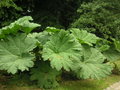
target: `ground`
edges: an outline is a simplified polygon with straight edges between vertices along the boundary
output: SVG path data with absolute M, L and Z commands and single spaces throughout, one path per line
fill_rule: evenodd
M 71 80 L 63 81 L 62 81 L 59 87 L 54 89 L 48 89 L 51 90 L 102 90 L 119 81 L 120 81 L 120 76 L 118 75 L 112 75 L 110 76 L 109 76 L 106 78 L 99 80 L 89 80 L 91 79 L 87 80 L 79 80 L 75 81 L 77 80 L 73 81 Z M 19 85 L 19 83 L 17 87 L 17 85 L 5 85 L 1 83 L 5 82 L 5 81 L 3 78 L 0 82 L 1 84 L 0 86 L 0 90 L 43 90 L 38 88 L 37 88 L 33 86 L 29 86 L 22 84 L 24 85 Z

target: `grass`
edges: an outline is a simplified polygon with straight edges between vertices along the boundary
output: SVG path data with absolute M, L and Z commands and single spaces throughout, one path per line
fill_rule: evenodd
M 116 75 L 112 75 L 108 77 L 100 80 L 86 80 L 72 81 L 68 81 L 62 83 L 64 84 L 60 85 L 62 86 L 57 89 L 54 90 L 102 90 L 116 82 L 120 81 L 120 76 Z
M 112 75 L 108 77 L 100 80 L 89 80 L 91 79 L 87 80 L 82 80 L 72 81 L 68 80 L 66 81 L 62 81 L 60 87 L 59 87 L 55 89 L 48 89 L 51 90 L 102 90 L 116 82 L 120 81 L 120 76 L 116 75 Z M 16 86 L 12 85 L 14 86 L 6 85 L 0 85 L 0 90 L 41 90 L 41 89 L 33 87 L 34 86 Z

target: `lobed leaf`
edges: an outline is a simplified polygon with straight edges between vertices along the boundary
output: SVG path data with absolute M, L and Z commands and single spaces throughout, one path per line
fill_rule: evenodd
M 42 32 L 36 33 L 32 33 L 28 34 L 28 37 L 35 38 L 38 42 L 39 43 L 42 45 L 44 45 L 48 40 L 49 42 L 50 34 L 48 32 L 44 31 Z
M 107 59 L 108 61 L 112 62 L 116 61 L 120 59 L 120 52 L 119 52 L 113 48 L 108 49 L 107 51 L 103 52 L 103 54 Z
M 74 28 L 70 29 L 70 30 L 75 37 L 77 39 L 78 39 L 81 44 L 87 44 L 91 46 L 97 42 L 98 39 L 99 41 L 99 39 L 95 34 L 89 33 L 85 30 L 80 30 L 76 28 Z
M 110 65 L 103 63 L 105 59 L 105 56 L 96 49 L 94 48 L 84 47 L 83 51 L 83 55 L 78 62 L 74 63 L 73 68 L 73 70 L 76 74 L 78 78 L 88 79 L 87 78 L 99 79 L 103 77 L 105 77 L 110 74 L 111 74 L 112 67 Z
M 117 51 L 120 52 L 120 41 L 115 39 L 113 39 L 114 43 L 114 45 Z
M 6 37 L 4 36 L 11 33 L 13 34 L 19 31 L 20 30 L 26 33 L 29 33 L 30 32 L 37 27 L 38 27 L 41 25 L 34 23 L 29 22 L 33 20 L 31 16 L 25 16 L 21 18 L 12 23 L 8 26 L 4 27 L 0 29 L 0 38 Z
M 29 52 L 31 51 L 36 47 L 35 42 L 36 44 L 36 40 L 35 39 L 26 37 L 26 35 L 24 34 L 18 34 L 14 37 L 15 36 L 8 36 L 6 40 L 1 40 L 0 43 L 0 69 L 3 70 L 7 70 L 8 73 L 12 73 L 13 74 L 17 73 L 18 70 L 25 71 L 25 70 L 29 70 L 30 67 L 33 67 L 34 63 L 33 60 L 35 57 L 34 55 Z
M 61 73 L 57 71 L 56 70 L 51 68 L 48 63 L 44 62 L 42 62 L 38 64 L 40 65 L 38 66 L 37 67 L 32 69 L 31 72 L 31 79 L 32 81 L 37 80 L 37 83 L 40 88 L 53 88 L 58 86 L 59 85 L 57 81 L 56 82 L 56 77 Z
M 82 56 L 79 54 L 81 49 L 82 49 L 81 44 L 75 39 L 73 35 L 69 34 L 69 32 L 62 30 L 60 32 L 56 33 L 55 34 L 51 36 L 50 41 L 47 42 L 43 47 L 43 51 L 42 56 L 44 60 L 44 61 L 49 60 L 52 67 L 53 68 L 57 69 L 58 71 L 62 69 L 62 68 L 68 71 L 72 68 L 73 61 L 77 60 L 79 56 Z

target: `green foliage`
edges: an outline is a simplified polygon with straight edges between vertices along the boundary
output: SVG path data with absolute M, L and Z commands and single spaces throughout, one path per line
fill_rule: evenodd
M 82 30 L 81 30 L 73 28 L 74 29 L 71 29 L 72 34 L 77 38 L 75 39 L 78 39 L 81 44 L 87 44 L 91 46 L 96 43 L 99 38 L 93 34 L 91 33 L 86 32 L 88 31 Z
M 77 75 L 78 78 L 82 78 L 86 79 L 88 78 L 97 79 L 95 78 L 99 79 L 103 77 L 105 77 L 110 74 L 111 74 L 112 67 L 109 65 L 103 63 L 105 59 L 105 58 L 102 53 L 100 53 L 97 49 L 91 48 L 87 46 L 84 46 L 83 52 L 83 56 L 81 57 L 79 61 L 74 64 L 73 67 L 74 70 Z
M 64 31 L 63 30 L 58 33 L 55 33 L 52 37 L 51 35 L 50 41 L 47 42 L 43 47 L 43 53 L 42 55 L 45 61 L 48 60 L 49 60 L 52 67 L 53 68 L 58 69 L 56 70 L 61 70 L 63 68 L 68 71 L 72 68 L 73 61 L 75 61 L 80 55 L 79 53 L 81 49 L 81 45 L 77 42 L 71 34 L 68 33 L 70 32 Z
M 18 6 L 15 2 L 19 0 L 0 0 L 0 18 L 1 22 L 0 23 L 0 27 L 3 26 L 10 24 L 11 22 L 20 17 L 21 14 L 17 12 L 21 12 L 24 10 L 22 8 Z
M 31 75 L 32 73 L 31 78 L 32 81 L 37 80 L 37 83 L 40 88 L 54 88 L 58 86 L 59 85 L 57 81 L 56 82 L 56 77 L 61 73 L 59 72 L 54 69 L 53 69 L 50 67 L 48 62 L 41 62 L 41 63 L 31 70 Z
M 36 44 L 36 40 L 31 38 L 26 37 L 26 35 L 24 34 L 17 34 L 17 36 L 7 36 L 5 40 L 1 40 L 0 43 L 0 69 L 3 70 L 7 70 L 8 73 L 10 73 L 14 74 L 19 70 L 23 71 L 28 70 L 29 70 L 30 67 L 33 67 L 34 63 L 33 61 L 35 57 L 29 52 L 31 51 L 36 47 L 35 42 Z
M 38 42 L 38 44 L 39 42 L 42 47 L 48 40 L 49 42 L 50 34 L 51 33 L 44 31 L 39 33 L 34 33 L 28 34 L 28 38 L 29 37 L 35 38 Z
M 58 29 L 54 27 L 47 27 L 45 30 L 48 32 L 58 32 L 62 29 Z
M 76 10 L 81 2 L 81 0 L 75 0 L 77 1 L 71 0 L 51 0 L 51 2 L 48 1 L 50 0 L 41 1 L 43 0 L 0 0 L 0 18 L 1 22 L 0 23 L 0 27 L 7 25 L 13 21 L 21 17 L 22 16 L 24 16 L 29 15 L 33 17 L 36 22 L 41 24 L 42 26 L 42 30 L 48 26 L 53 26 L 57 28 L 68 28 L 69 25 L 73 20 L 76 16 Z
M 81 5 L 80 6 L 78 10 L 79 18 L 74 22 L 73 22 L 71 26 L 77 28 L 83 29 L 88 31 L 89 32 L 95 33 L 96 35 L 105 39 L 111 39 L 111 37 L 114 38 L 120 38 L 119 35 L 120 37 L 120 15 L 119 11 L 120 5 L 117 3 L 120 3 L 120 0 L 93 0 L 92 2 L 84 3 Z
M 120 59 L 120 52 L 118 52 L 115 48 L 112 48 L 108 49 L 108 50 L 103 52 L 104 56 L 106 57 L 108 61 L 113 62 Z
M 57 86 L 58 86 L 58 82 L 56 81 L 56 77 L 61 73 L 64 71 L 70 72 L 71 74 L 71 70 L 76 75 L 78 79 L 81 78 L 85 79 L 90 78 L 95 79 L 99 79 L 106 76 L 110 74 L 112 70 L 112 66 L 107 62 L 111 62 L 108 55 L 112 55 L 112 58 L 116 59 L 113 54 L 115 53 L 113 52 L 109 52 L 109 48 L 111 50 L 110 44 L 115 46 L 116 45 L 111 42 L 103 39 L 101 39 L 95 35 L 84 30 L 80 30 L 75 28 L 70 29 L 70 31 L 67 31 L 63 29 L 59 29 L 52 27 L 48 27 L 42 32 L 37 33 L 37 32 L 32 33 L 31 31 L 37 27 L 41 25 L 34 23 L 29 22 L 33 19 L 29 16 L 25 16 L 25 17 L 19 19 L 8 26 L 4 27 L 0 30 L 1 31 L 0 38 L 1 36 L 0 43 L 0 68 L 1 70 L 5 70 L 9 73 L 15 74 L 19 71 L 20 73 L 26 70 L 28 70 L 28 75 L 30 75 L 32 81 L 37 81 L 38 86 L 42 88 L 53 88 Z M 109 60 L 106 61 L 106 59 L 109 59 Z
M 0 3 L 0 8 L 7 7 L 7 8 L 12 7 L 16 9 L 17 10 L 21 10 L 23 9 L 19 7 L 13 2 L 16 0 L 1 0 Z
M 113 39 L 115 48 L 119 53 L 120 51 L 120 41 L 118 40 Z
M 115 62 L 115 61 L 120 59 L 119 45 L 119 41 L 115 39 L 111 39 L 114 40 L 110 42 L 110 41 L 103 39 L 101 39 L 101 40 L 97 42 L 95 48 L 99 50 L 101 53 L 102 51 L 102 54 L 106 57 L 107 61 L 111 62 Z
M 43 1 L 41 0 L 35 0 L 32 2 L 34 3 L 30 2 L 35 6 L 30 8 L 31 12 L 31 14 L 35 20 L 36 21 L 42 25 L 42 28 L 46 28 L 48 26 L 53 26 L 57 28 L 68 28 L 69 24 L 72 22 L 76 15 L 76 10 L 79 4 L 79 1 L 81 0 L 75 0 L 77 1 L 71 0 L 51 0 L 51 2 L 48 0 Z
M 103 52 L 109 49 L 110 47 L 111 42 L 107 40 L 103 39 L 100 38 L 100 40 L 96 42 L 95 48 L 99 50 L 101 52 Z
M 33 29 L 36 29 L 34 28 L 41 26 L 38 24 L 29 22 L 33 20 L 32 17 L 29 16 L 25 16 L 21 18 L 12 23 L 8 26 L 4 27 L 1 29 L 0 30 L 0 38 L 6 37 L 4 36 L 7 34 L 12 34 L 10 33 L 15 34 L 16 33 L 20 30 L 26 33 L 30 33 Z
M 113 63 L 114 64 L 114 68 L 117 72 L 116 73 L 120 75 L 120 60 L 118 60 Z

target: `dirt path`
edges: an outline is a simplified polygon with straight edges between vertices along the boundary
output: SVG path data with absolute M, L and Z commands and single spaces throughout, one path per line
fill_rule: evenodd
M 120 90 L 120 81 L 116 83 L 115 83 L 109 87 L 104 90 Z

